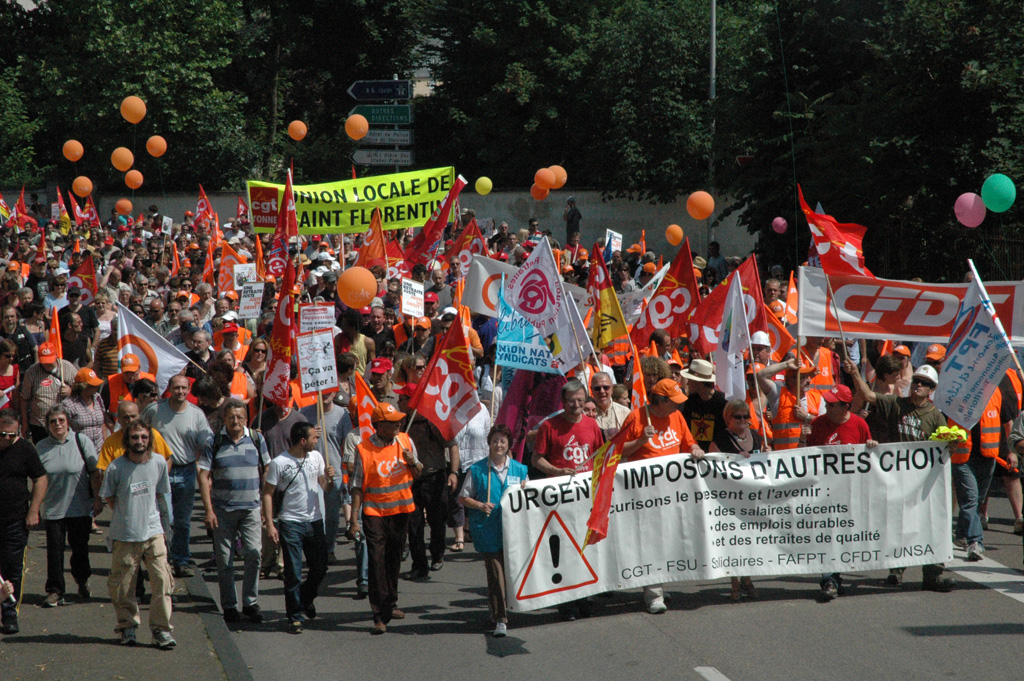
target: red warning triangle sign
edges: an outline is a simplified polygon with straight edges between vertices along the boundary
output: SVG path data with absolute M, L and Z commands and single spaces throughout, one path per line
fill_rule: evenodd
M 517 600 L 536 598 L 593 584 L 598 581 L 598 576 L 582 552 L 576 540 L 556 511 L 551 511 L 545 521 L 516 595 Z M 552 518 L 558 522 L 552 524 Z

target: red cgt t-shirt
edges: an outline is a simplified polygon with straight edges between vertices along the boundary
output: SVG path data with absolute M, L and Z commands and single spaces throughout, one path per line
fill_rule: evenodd
M 579 423 L 570 423 L 561 414 L 541 423 L 535 443 L 535 451 L 546 458 L 550 464 L 558 468 L 575 468 L 587 461 L 586 465 L 579 470 L 583 471 L 592 470 L 592 460 L 588 460 L 604 442 L 603 434 L 595 419 L 584 415 Z

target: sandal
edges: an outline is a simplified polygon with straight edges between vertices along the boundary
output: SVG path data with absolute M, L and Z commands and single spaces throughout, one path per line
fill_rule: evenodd
M 460 540 L 456 540 L 452 545 L 451 550 L 454 553 L 458 553 L 464 551 L 465 542 Z

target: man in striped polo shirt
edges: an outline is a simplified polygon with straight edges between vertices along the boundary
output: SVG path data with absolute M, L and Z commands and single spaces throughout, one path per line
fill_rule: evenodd
M 246 405 L 238 399 L 231 398 L 226 400 L 222 408 L 224 427 L 198 459 L 198 479 L 205 512 L 205 524 L 213 533 L 221 603 L 224 618 L 227 623 L 239 622 L 243 614 L 251 622 L 258 623 L 264 620 L 257 601 L 261 553 L 261 527 L 260 496 L 265 468 L 270 462 L 265 442 L 261 434 L 246 429 L 248 411 Z M 233 567 L 235 538 L 241 535 L 244 566 L 242 593 L 243 605 L 241 615 L 238 610 Z

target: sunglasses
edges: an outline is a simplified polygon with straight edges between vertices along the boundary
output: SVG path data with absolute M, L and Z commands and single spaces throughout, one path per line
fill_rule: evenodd
M 261 353 L 266 354 L 267 350 L 263 348 L 256 348 L 252 349 L 253 354 L 254 353 Z
M 936 384 L 924 379 L 913 378 L 911 383 L 921 385 L 928 388 L 933 389 L 937 387 Z
M 732 415 L 733 420 L 734 419 L 741 420 L 745 420 L 750 418 L 750 414 L 748 413 L 738 413 Z
M 17 436 L 17 432 L 0 432 L 0 437 L 9 438 Z
M 606 386 L 600 385 L 598 386 L 592 386 L 591 388 L 592 392 L 602 391 L 609 391 L 612 389 L 611 386 Z

